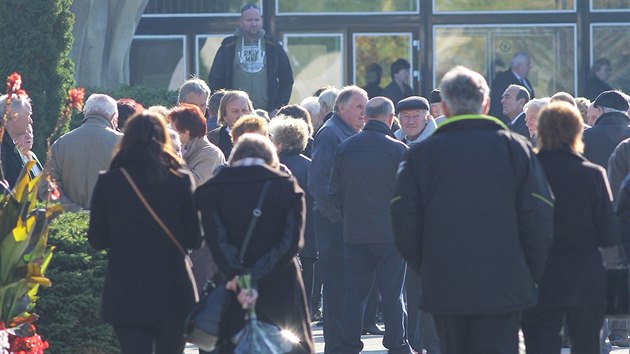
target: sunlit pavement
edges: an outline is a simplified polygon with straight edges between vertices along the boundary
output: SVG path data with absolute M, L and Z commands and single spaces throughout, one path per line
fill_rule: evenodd
M 368 354 L 386 354 L 387 352 L 382 345 L 382 336 L 376 335 L 365 335 L 361 337 L 364 344 L 364 349 L 361 353 Z M 313 326 L 313 333 L 317 354 L 324 354 L 324 340 L 321 326 Z M 189 344 L 186 349 L 185 354 L 198 354 L 198 351 L 195 346 Z M 625 353 L 630 353 L 630 351 L 626 348 L 613 347 L 612 353 L 618 354 Z M 525 348 L 521 338 L 520 353 L 525 354 Z M 562 354 L 570 354 L 570 350 L 566 348 L 562 350 Z

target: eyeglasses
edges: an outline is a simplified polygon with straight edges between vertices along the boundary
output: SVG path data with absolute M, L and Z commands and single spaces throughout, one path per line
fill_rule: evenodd
M 242 7 L 241 12 L 242 13 L 247 10 L 251 9 L 255 9 L 259 11 L 260 11 L 260 7 L 258 5 L 254 4 L 247 4 Z

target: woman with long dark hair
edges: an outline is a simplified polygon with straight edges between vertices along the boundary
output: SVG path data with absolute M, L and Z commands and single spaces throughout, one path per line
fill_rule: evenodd
M 201 240 L 196 207 L 193 196 L 193 184 L 191 176 L 182 167 L 181 161 L 172 151 L 166 126 L 156 113 L 145 111 L 130 118 L 126 125 L 125 134 L 118 147 L 109 170 L 99 176 L 92 197 L 88 239 L 93 248 L 108 250 L 108 263 L 102 301 L 102 315 L 105 321 L 113 325 L 123 353 L 135 354 L 156 353 L 170 354 L 183 352 L 186 343 L 182 336 L 185 318 L 195 300 L 194 288 L 185 267 L 183 249 L 198 248 Z M 146 206 L 141 199 L 140 195 L 146 200 Z M 170 238 L 169 233 L 173 236 L 177 243 Z M 148 209 L 154 210 L 154 217 Z

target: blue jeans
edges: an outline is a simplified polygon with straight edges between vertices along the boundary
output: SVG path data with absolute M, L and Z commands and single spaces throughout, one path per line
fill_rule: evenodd
M 406 268 L 405 263 L 393 242 L 388 243 L 352 244 L 344 244 L 344 263 L 346 290 L 343 318 L 343 342 L 342 349 L 343 354 L 360 353 L 363 348 L 361 340 L 361 330 L 366 306 L 372 285 L 376 276 L 376 284 L 382 295 L 382 309 L 386 332 L 383 339 L 383 345 L 387 348 L 389 353 L 410 353 L 411 349 L 407 341 L 406 330 L 407 315 L 403 298 L 403 290 Z
M 342 222 L 332 223 L 317 210 L 316 210 L 313 217 L 316 235 L 317 246 L 319 253 L 319 264 L 323 286 L 322 294 L 323 300 L 323 331 L 325 342 L 325 354 L 341 353 L 342 334 L 342 323 L 344 292 L 344 286 L 343 237 L 343 226 Z

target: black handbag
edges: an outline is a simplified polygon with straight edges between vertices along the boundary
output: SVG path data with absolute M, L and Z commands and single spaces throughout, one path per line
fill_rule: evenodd
M 201 299 L 193 308 L 187 317 L 185 327 L 184 336 L 188 342 L 196 345 L 201 349 L 205 351 L 211 351 L 215 349 L 219 341 L 223 336 L 221 329 L 221 324 L 227 310 L 228 300 L 230 295 L 228 290 L 225 287 L 225 281 L 216 281 L 211 280 L 204 288 L 204 292 Z M 259 199 L 255 208 L 252 212 L 252 217 L 239 253 L 239 261 L 242 263 L 256 224 L 258 219 L 262 213 L 261 208 L 268 189 L 271 182 L 267 181 L 263 186 Z M 221 278 L 220 274 L 214 279 Z
M 607 279 L 607 302 L 606 313 L 607 317 L 626 317 L 630 316 L 630 270 L 623 245 L 619 241 L 618 246 L 621 263 L 616 268 L 606 269 Z

